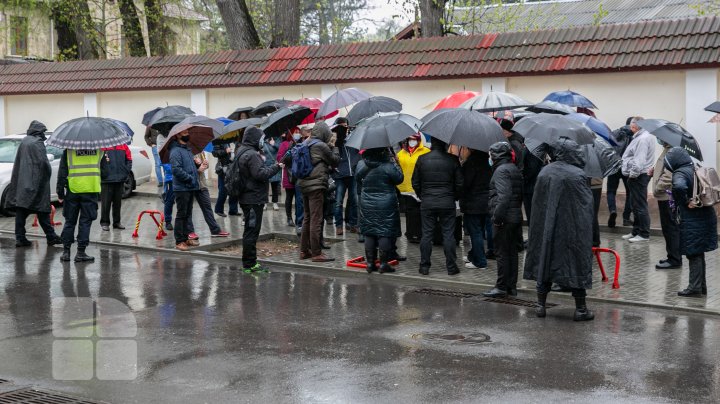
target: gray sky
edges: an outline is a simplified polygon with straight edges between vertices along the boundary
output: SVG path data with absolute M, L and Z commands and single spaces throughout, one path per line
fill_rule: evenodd
M 368 8 L 362 13 L 361 18 L 366 18 L 376 21 L 380 21 L 389 19 L 394 15 L 401 16 L 398 20 L 401 26 L 403 26 L 409 23 L 413 15 L 406 15 L 400 4 L 403 0 L 367 0 Z M 375 32 L 375 26 L 370 23 L 363 23 L 364 26 L 367 26 L 370 32 Z

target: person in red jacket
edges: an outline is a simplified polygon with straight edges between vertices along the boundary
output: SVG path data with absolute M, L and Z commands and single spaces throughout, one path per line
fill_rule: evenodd
M 103 149 L 104 154 L 101 161 L 101 218 L 100 223 L 103 231 L 109 231 L 110 221 L 110 212 L 112 208 L 113 229 L 126 229 L 121 223 L 121 202 L 125 183 L 132 171 L 132 155 L 128 146 L 125 144 L 117 146 Z

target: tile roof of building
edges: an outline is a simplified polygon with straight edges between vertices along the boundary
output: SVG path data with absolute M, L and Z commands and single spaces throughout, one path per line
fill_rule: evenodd
M 720 17 L 703 17 L 678 20 L 668 20 L 474 36 L 433 38 L 397 41 L 218 52 L 211 54 L 52 63 L 39 63 L 0 67 L 0 95 L 52 93 L 126 91 L 192 88 L 205 88 L 377 81 L 390 81 L 573 73 L 720 67 Z

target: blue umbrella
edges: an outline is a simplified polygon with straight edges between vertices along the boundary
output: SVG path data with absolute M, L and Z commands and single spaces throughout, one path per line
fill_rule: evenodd
M 597 119 L 585 114 L 577 113 L 573 113 L 564 116 L 568 118 L 582 123 L 589 127 L 591 130 L 608 142 L 613 146 L 617 146 L 617 144 L 613 138 L 612 132 L 610 128 L 603 122 Z
M 568 90 L 566 91 L 559 91 L 553 92 L 549 94 L 545 97 L 543 101 L 552 101 L 571 106 L 572 107 L 583 107 L 587 108 L 598 109 L 589 99 L 582 95 L 572 91 Z

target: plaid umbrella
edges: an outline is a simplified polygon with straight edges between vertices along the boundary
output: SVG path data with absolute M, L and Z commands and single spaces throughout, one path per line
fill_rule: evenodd
M 128 134 L 112 120 L 106 118 L 92 117 L 83 117 L 70 120 L 60 125 L 47 140 L 47 144 L 53 146 L 63 149 L 82 150 L 91 150 L 116 146 L 128 143 Z

